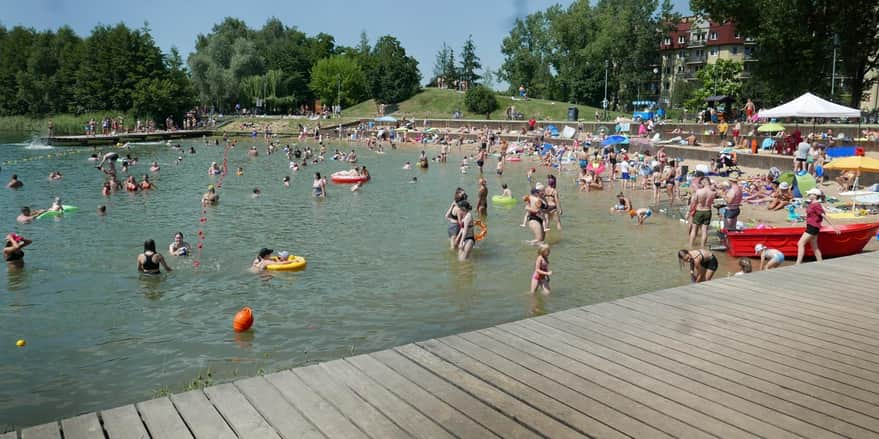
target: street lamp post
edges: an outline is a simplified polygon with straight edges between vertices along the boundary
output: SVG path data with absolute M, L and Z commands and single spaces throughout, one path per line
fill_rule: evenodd
M 341 75 L 339 75 L 338 78 L 337 100 L 337 111 L 339 112 L 339 116 L 341 116 Z
M 837 48 L 839 44 L 839 39 L 838 34 L 833 34 L 833 56 L 832 75 L 831 90 L 830 97 L 831 101 L 833 100 L 835 91 L 835 80 L 837 52 Z
M 607 120 L 607 110 L 608 106 L 607 91 L 608 72 L 609 64 L 609 60 L 605 60 L 605 66 L 604 89 L 604 98 L 603 102 L 604 116 L 604 120 Z

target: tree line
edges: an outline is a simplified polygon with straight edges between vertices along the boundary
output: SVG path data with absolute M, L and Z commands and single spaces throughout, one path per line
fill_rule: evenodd
M 326 105 L 339 104 L 346 106 L 371 98 L 383 103 L 397 103 L 419 92 L 421 78 L 417 63 L 393 36 L 382 36 L 372 45 L 364 33 L 357 48 L 337 45 L 332 35 L 322 33 L 310 36 L 271 17 L 261 29 L 251 29 L 240 19 L 226 18 L 206 35 L 198 35 L 194 51 L 185 61 L 174 47 L 166 54 L 157 46 L 147 25 L 135 30 L 123 24 L 95 27 L 87 37 L 81 37 L 68 27 L 43 31 L 17 26 L 10 29 L 0 25 L 0 116 L 19 115 L 38 116 L 65 113 L 79 114 L 112 110 L 160 120 L 170 115 L 176 119 L 195 107 L 228 113 L 242 107 L 277 113 L 293 113 L 319 99 Z

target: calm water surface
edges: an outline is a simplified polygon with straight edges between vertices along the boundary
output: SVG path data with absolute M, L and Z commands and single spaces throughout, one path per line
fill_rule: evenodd
M 229 154 L 230 171 L 220 192 L 220 206 L 208 209 L 206 224 L 200 224 L 200 196 L 215 179 L 205 173 L 211 161 L 222 162 L 223 146 L 206 146 L 201 139 L 182 143 L 197 149 L 175 165 L 178 153 L 161 144 L 136 145 L 132 151 L 141 161 L 129 171 L 140 179 L 154 160 L 163 170 L 152 178 L 158 189 L 144 193 L 101 196 L 102 174 L 87 160 L 92 148 L 52 148 L 6 137 L 0 143 L 0 180 L 5 184 L 14 172 L 26 183 L 22 190 L 0 189 L 0 220 L 4 233 L 12 230 L 35 241 L 26 251 L 26 270 L 19 272 L 0 271 L 0 425 L 28 425 L 153 397 L 163 390 L 180 391 L 199 374 L 211 370 L 214 382 L 360 353 L 683 284 L 689 280 L 674 258 L 674 251 L 686 244 L 684 225 L 657 214 L 641 229 L 622 217 L 607 214 L 615 192 L 575 193 L 573 172 L 560 176 L 565 230 L 550 232 L 553 295 L 544 299 L 527 294 L 535 256 L 529 230 L 519 227 L 523 209 L 489 207 L 489 235 L 474 252 L 472 262 L 460 263 L 447 248 L 445 210 L 457 185 L 466 188 L 475 200 L 477 171 L 460 174 L 457 153 L 448 164 L 404 172 L 402 163 L 417 160 L 417 149 L 405 149 L 378 155 L 356 147 L 374 179 L 359 193 L 351 193 L 346 186 L 330 185 L 328 199 L 318 201 L 309 195 L 313 171 L 327 174 L 346 167 L 333 161 L 292 173 L 283 154 L 265 156 L 246 158 L 245 151 L 253 142 L 245 140 Z M 193 244 L 200 229 L 206 234 L 200 268 L 192 268 L 192 258 L 167 258 L 174 271 L 156 280 L 137 275 L 135 259 L 145 239 L 155 239 L 162 254 L 178 230 Z M 247 271 L 254 254 L 263 246 L 307 257 L 307 271 L 262 277 Z M 27 225 L 15 224 L 20 206 L 48 207 L 55 195 L 81 210 L 59 219 L 43 219 Z M 509 165 L 503 179 L 488 173 L 490 193 L 499 193 L 503 181 L 519 196 L 528 189 L 526 163 Z M 243 306 L 253 307 L 256 321 L 253 332 L 236 335 L 231 328 L 232 316 Z M 736 270 L 733 261 L 721 257 L 720 277 Z M 46 180 L 53 169 L 65 174 L 60 183 Z M 94 210 L 105 203 L 109 214 L 99 218 Z M 638 193 L 635 205 L 645 205 L 650 196 Z M 284 188 L 281 182 L 284 175 L 292 175 L 292 187 Z M 262 198 L 250 198 L 253 187 L 262 189 Z M 14 346 L 19 338 L 28 340 L 25 349 Z M 244 167 L 245 176 L 233 175 L 238 166 Z

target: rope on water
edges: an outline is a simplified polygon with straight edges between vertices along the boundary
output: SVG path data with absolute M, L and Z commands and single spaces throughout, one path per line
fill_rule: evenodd
M 200 263 L 205 236 L 203 229 L 201 227 L 208 221 L 206 207 L 202 204 L 202 213 L 199 222 L 197 249 L 197 254 L 193 262 L 193 268 L 200 268 Z M 226 144 L 223 154 L 223 160 L 220 175 L 214 187 L 217 193 L 222 187 L 224 179 L 228 171 L 228 154 L 234 145 L 234 141 Z

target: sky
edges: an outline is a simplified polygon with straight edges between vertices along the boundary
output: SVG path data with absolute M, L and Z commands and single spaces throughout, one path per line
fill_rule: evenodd
M 435 56 L 444 41 L 458 53 L 471 33 L 483 67 L 495 70 L 504 62 L 500 46 L 516 18 L 544 9 L 556 3 L 566 7 L 572 0 L 498 0 L 490 1 L 468 0 L 418 1 L 380 0 L 321 0 L 317 1 L 219 0 L 206 1 L 184 0 L 26 0 L 5 0 L 0 23 L 7 27 L 21 25 L 42 30 L 68 25 L 81 36 L 87 36 L 97 24 L 111 25 L 121 22 L 138 29 L 147 22 L 158 45 L 166 53 L 175 45 L 184 57 L 194 50 L 196 35 L 209 33 L 214 25 L 229 15 L 243 20 L 252 28 L 259 28 L 271 17 L 278 17 L 286 26 L 297 27 L 310 36 L 322 32 L 335 36 L 337 45 L 355 46 L 359 42 L 360 32 L 365 31 L 373 44 L 379 36 L 390 34 L 396 37 L 409 54 L 418 60 L 424 83 L 432 76 Z M 672 0 L 678 12 L 689 13 L 688 0 Z

